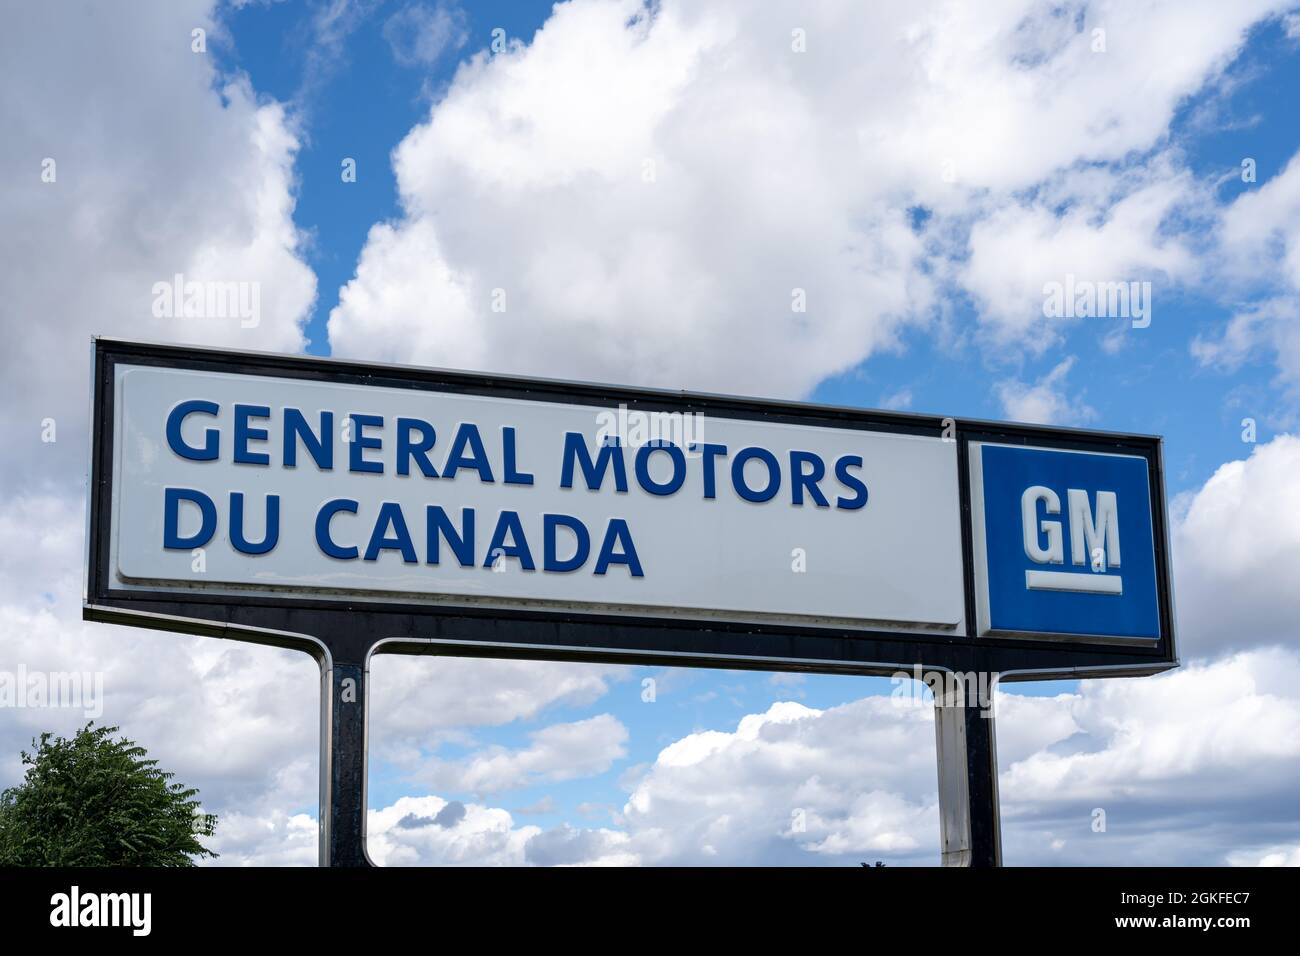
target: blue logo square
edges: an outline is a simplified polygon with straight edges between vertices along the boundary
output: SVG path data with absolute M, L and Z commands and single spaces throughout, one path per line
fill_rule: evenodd
M 971 443 L 972 505 L 976 574 L 978 633 L 1017 633 L 1158 639 L 1161 632 L 1148 463 L 1143 457 L 980 443 Z

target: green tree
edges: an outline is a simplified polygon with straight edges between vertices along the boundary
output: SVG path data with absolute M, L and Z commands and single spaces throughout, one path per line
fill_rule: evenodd
M 193 866 L 196 858 L 217 856 L 198 841 L 213 834 L 217 817 L 201 812 L 197 790 L 172 782 L 173 774 L 159 769 L 143 747 L 126 738 L 112 739 L 119 727 L 96 727 L 89 722 L 69 740 L 43 732 L 32 753 L 22 751 L 22 762 L 28 768 L 23 782 L 0 793 L 0 866 Z

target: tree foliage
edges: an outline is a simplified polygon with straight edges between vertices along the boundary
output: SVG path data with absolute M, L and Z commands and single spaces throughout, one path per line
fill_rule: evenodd
M 70 739 L 42 733 L 33 753 L 22 751 L 22 762 L 27 768 L 23 783 L 0 793 L 0 866 L 193 866 L 196 858 L 217 856 L 198 841 L 213 834 L 217 817 L 201 812 L 197 790 L 173 782 L 173 774 L 160 769 L 144 748 L 124 737 L 112 739 L 119 727 L 96 727 L 89 722 Z

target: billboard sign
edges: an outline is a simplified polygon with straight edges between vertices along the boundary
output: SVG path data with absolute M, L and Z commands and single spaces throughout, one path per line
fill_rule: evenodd
M 282 594 L 354 601 L 401 600 L 426 605 L 556 608 L 694 619 L 759 620 L 954 632 L 964 623 L 956 446 L 933 437 L 707 417 L 694 418 L 688 442 L 667 416 L 646 420 L 658 438 L 618 434 L 609 409 L 597 406 L 185 370 L 118 365 L 115 377 L 115 446 L 111 573 L 117 587 L 251 595 Z
M 1044 673 L 1113 669 L 1152 673 L 1175 661 L 1158 439 L 671 392 L 97 340 L 86 616 L 273 621 L 284 628 L 292 610 L 353 611 L 392 623 L 393 638 L 438 637 L 451 652 L 871 672 L 921 664 Z

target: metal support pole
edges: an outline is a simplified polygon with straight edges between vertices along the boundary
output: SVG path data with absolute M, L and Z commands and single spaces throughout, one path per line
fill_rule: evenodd
M 971 694 L 959 681 L 956 687 L 935 692 L 935 710 L 942 862 L 944 866 L 996 867 L 1001 865 L 1001 844 L 997 781 L 997 765 L 991 675 L 981 675 L 980 686 L 987 688 L 987 697 L 982 708 L 979 694 Z
M 335 662 L 322 664 L 321 792 L 320 809 L 320 865 L 325 866 L 371 866 L 365 852 L 367 671 L 363 664 Z

